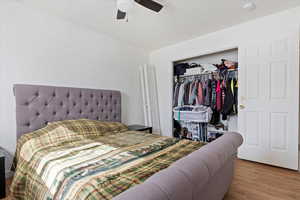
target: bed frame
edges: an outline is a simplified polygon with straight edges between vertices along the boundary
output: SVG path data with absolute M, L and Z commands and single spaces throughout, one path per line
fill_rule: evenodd
M 17 138 L 26 133 L 28 133 L 46 126 L 48 122 L 72 119 L 80 119 L 84 118 L 96 120 L 121 122 L 121 93 L 118 91 L 75 88 L 46 86 L 32 85 L 18 85 L 14 85 L 14 91 L 16 102 L 16 112 L 17 134 Z
M 142 184 L 137 185 L 115 197 L 114 200 L 196 200 L 222 200 L 229 188 L 233 177 L 234 162 L 236 158 L 238 148 L 242 143 L 242 137 L 236 133 L 228 133 L 220 138 L 172 164 L 170 167 L 157 173 L 148 179 Z M 32 85 L 24 85 L 16 84 L 14 88 L 16 103 L 17 138 L 29 132 L 42 128 L 49 122 L 70 119 L 77 119 L 86 118 L 96 120 L 121 122 L 121 93 L 118 91 L 75 88 Z

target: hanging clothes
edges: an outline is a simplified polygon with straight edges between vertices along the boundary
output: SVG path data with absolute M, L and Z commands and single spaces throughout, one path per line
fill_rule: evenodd
M 211 100 L 211 82 L 209 79 L 204 82 L 203 93 L 203 100 L 204 102 L 202 103 L 206 106 L 210 106 Z
M 221 85 L 221 81 L 219 80 L 217 81 L 216 94 L 216 109 L 219 113 L 222 109 L 222 96 Z
M 183 99 L 184 105 L 188 105 L 189 98 L 189 94 L 190 84 L 192 83 L 188 82 L 187 82 L 184 89 L 184 98 Z
M 226 82 L 224 79 L 221 84 L 221 96 L 222 106 L 222 110 L 224 107 L 225 100 L 226 86 Z
M 230 115 L 233 111 L 234 99 L 234 95 L 232 89 L 232 84 L 232 80 L 227 80 L 226 82 L 226 86 L 224 90 L 225 91 L 225 95 L 223 107 L 222 112 L 222 118 L 223 120 L 227 120 L 227 116 Z
M 190 84 L 189 93 L 188 104 L 191 105 L 192 105 L 193 101 L 193 90 L 195 82 L 193 80 Z
M 177 107 L 178 105 L 178 100 L 179 90 L 181 85 L 178 81 L 178 83 L 176 83 L 173 91 L 173 107 Z
M 179 88 L 178 97 L 178 104 L 176 105 L 180 106 L 183 106 L 184 104 L 184 99 L 185 87 L 185 83 L 182 83 Z
M 193 81 L 190 91 L 189 104 L 190 105 L 198 105 L 197 103 L 198 87 L 198 81 Z
M 238 80 L 234 79 L 234 103 L 235 113 L 233 114 L 238 114 Z
M 221 65 L 214 65 L 218 68 L 217 72 L 193 75 L 190 75 L 182 77 L 180 72 L 174 74 L 176 83 L 174 84 L 173 93 L 173 106 L 178 108 L 181 111 L 188 111 L 193 107 L 188 107 L 189 105 L 206 106 L 211 108 L 212 112 L 212 116 L 209 124 L 213 125 L 217 129 L 226 127 L 220 119 L 227 120 L 229 115 L 233 115 L 238 113 L 238 87 L 237 72 L 238 64 L 227 60 L 222 60 Z M 208 123 L 198 123 L 198 127 L 192 124 L 194 122 L 179 120 L 180 126 L 178 126 L 174 133 L 177 137 L 186 138 L 195 140 L 208 141 L 207 136 L 207 127 Z M 195 66 L 201 66 L 200 64 Z
M 212 80 L 211 83 L 211 102 L 210 106 L 212 110 L 215 110 L 216 108 L 216 101 L 217 95 L 216 97 L 217 82 L 214 80 Z
M 199 81 L 197 87 L 197 105 L 203 105 L 203 89 L 201 81 Z
M 238 102 L 238 82 L 235 76 L 236 72 L 227 70 L 223 72 L 219 71 L 218 75 L 214 74 L 214 78 L 205 75 L 198 78 L 194 77 L 193 80 L 189 80 L 185 79 L 183 83 L 181 80 L 174 84 L 173 93 L 174 93 L 173 100 L 173 105 L 174 107 L 186 105 L 202 105 L 209 106 L 213 110 L 224 113 L 224 115 L 232 114 L 232 113 L 236 114 L 238 110 L 237 108 Z M 223 75 L 225 75 L 224 79 L 222 81 Z M 231 109 L 231 105 L 233 105 L 232 111 Z M 215 78 L 216 75 L 217 81 Z

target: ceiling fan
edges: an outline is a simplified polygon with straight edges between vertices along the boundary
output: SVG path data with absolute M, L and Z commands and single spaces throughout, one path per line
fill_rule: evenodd
M 164 6 L 154 1 L 150 0 L 117 0 L 117 6 L 118 10 L 117 15 L 117 20 L 125 19 L 126 17 L 127 12 L 133 7 L 134 3 L 137 3 L 143 6 L 144 7 L 156 12 L 160 12 L 163 7 Z

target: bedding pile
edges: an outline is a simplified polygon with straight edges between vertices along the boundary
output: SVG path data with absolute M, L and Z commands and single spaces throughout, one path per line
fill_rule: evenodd
M 83 119 L 81 120 L 72 120 L 50 123 L 46 127 L 24 135 L 18 140 L 16 155 L 15 154 L 16 171 L 11 188 L 12 199 L 45 199 L 49 200 L 94 199 L 111 199 L 127 189 L 144 181 L 155 173 L 170 166 L 175 161 L 200 148 L 204 143 L 175 139 L 142 132 L 128 131 L 128 128 L 123 124 L 115 122 L 103 122 Z

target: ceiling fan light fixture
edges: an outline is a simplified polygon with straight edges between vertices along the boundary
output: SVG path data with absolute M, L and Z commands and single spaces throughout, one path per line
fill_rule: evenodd
M 242 5 L 243 9 L 245 9 L 251 11 L 252 11 L 256 9 L 256 5 L 253 1 L 249 0 L 245 0 L 243 6 Z
M 126 13 L 132 9 L 134 5 L 134 0 L 117 0 L 117 6 L 118 10 L 119 10 Z
M 163 7 L 164 6 L 160 4 L 153 0 L 117 0 L 117 20 L 122 20 L 127 19 L 128 22 L 128 20 L 127 15 L 128 17 L 128 12 L 133 8 L 135 3 L 136 3 L 144 7 L 157 13 L 160 12 Z

